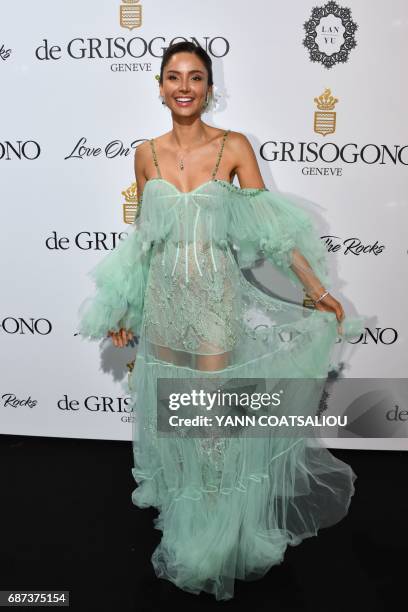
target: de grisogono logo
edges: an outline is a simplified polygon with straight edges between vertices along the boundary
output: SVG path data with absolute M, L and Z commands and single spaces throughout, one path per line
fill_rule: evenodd
M 323 143 L 317 140 L 305 140 L 295 141 L 287 140 L 279 141 L 271 139 L 263 142 L 259 148 L 259 154 L 262 159 L 268 162 L 277 162 L 300 163 L 304 164 L 300 171 L 305 175 L 341 176 L 344 168 L 351 164 L 382 165 L 388 164 L 408 166 L 408 144 L 401 143 L 387 144 L 371 142 L 360 143 L 352 142 L 338 143 L 330 139 Z M 324 137 L 330 134 L 335 134 L 340 124 L 337 120 L 337 114 L 335 107 L 339 101 L 339 97 L 334 97 L 330 88 L 326 87 L 322 94 L 313 98 L 318 110 L 314 110 L 313 121 L 313 129 L 314 133 Z
M 119 71 L 121 65 L 119 60 L 129 61 L 147 59 L 140 63 L 139 71 L 151 72 L 151 58 L 160 59 L 169 45 L 180 40 L 178 35 L 169 40 L 162 36 L 155 36 L 149 39 L 134 35 L 128 39 L 123 36 L 109 37 L 94 37 L 90 38 L 76 37 L 62 44 L 58 44 L 54 41 L 47 38 L 42 38 L 42 43 L 34 49 L 35 58 L 40 61 L 58 61 L 65 58 L 70 60 L 87 61 L 118 60 L 110 66 L 112 71 Z M 221 36 L 212 37 L 204 35 L 200 37 L 191 36 L 185 40 L 192 40 L 204 48 L 208 54 L 218 59 L 226 56 L 230 50 L 230 43 L 225 37 Z M 130 69 L 127 65 L 126 70 Z
M 223 35 L 210 36 L 204 35 L 198 36 L 192 35 L 188 37 L 176 35 L 169 40 L 164 36 L 158 35 L 147 39 L 140 35 L 134 35 L 128 39 L 123 36 L 103 37 L 96 36 L 91 38 L 75 37 L 61 44 L 43 37 L 42 43 L 34 49 L 35 58 L 40 61 L 57 61 L 66 57 L 73 60 L 124 60 L 126 65 L 118 61 L 111 65 L 111 70 L 115 72 L 134 70 L 150 72 L 151 68 L 151 58 L 160 59 L 168 46 L 180 40 L 191 40 L 205 49 L 208 54 L 218 59 L 226 56 L 230 50 L 230 43 Z M 143 6 L 139 0 L 121 0 L 115 11 L 115 19 L 119 19 L 119 26 L 130 31 L 144 26 L 143 13 Z M 128 65 L 133 59 L 137 63 Z M 144 62 L 140 61 L 145 58 Z
M 350 9 L 339 6 L 336 2 L 331 1 L 321 7 L 313 7 L 311 14 L 311 18 L 303 24 L 306 34 L 302 44 L 309 50 L 309 57 L 312 63 L 321 63 L 325 68 L 329 69 L 337 64 L 348 62 L 350 51 L 356 47 L 355 33 L 359 26 L 351 19 L 351 13 Z

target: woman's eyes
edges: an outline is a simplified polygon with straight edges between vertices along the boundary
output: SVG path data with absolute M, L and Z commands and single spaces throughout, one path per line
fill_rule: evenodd
M 191 77 L 194 79 L 202 80 L 202 77 L 198 75 L 193 76 L 195 77 Z M 176 75 L 170 75 L 169 74 L 168 79 L 173 80 L 171 79 L 177 78 Z

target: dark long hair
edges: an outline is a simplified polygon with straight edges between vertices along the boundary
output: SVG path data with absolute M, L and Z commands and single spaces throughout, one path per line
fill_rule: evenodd
M 173 54 L 181 52 L 186 52 L 193 53 L 201 59 L 207 69 L 208 77 L 208 86 L 213 86 L 212 60 L 204 48 L 190 41 L 180 41 L 167 47 L 163 55 L 160 70 L 160 76 L 159 83 L 163 85 L 163 71 Z

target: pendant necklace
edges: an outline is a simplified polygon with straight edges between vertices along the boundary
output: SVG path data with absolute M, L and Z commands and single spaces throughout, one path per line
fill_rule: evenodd
M 180 157 L 179 166 L 180 170 L 183 170 L 184 168 L 184 162 L 183 157 Z
M 184 153 L 182 152 L 179 159 L 178 164 L 180 170 L 184 170 L 185 165 L 184 164 L 184 156 L 188 155 L 191 152 L 189 151 L 185 151 Z

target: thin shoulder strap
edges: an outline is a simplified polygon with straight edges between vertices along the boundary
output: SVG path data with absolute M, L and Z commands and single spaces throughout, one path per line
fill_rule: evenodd
M 150 141 L 154 163 L 156 167 L 158 173 L 158 177 L 161 178 L 161 174 L 158 162 L 153 138 L 151 138 Z
M 215 167 L 214 168 L 212 175 L 213 180 L 216 175 L 221 159 L 225 143 L 226 138 L 230 130 L 228 129 L 224 131 L 222 142 L 219 152 Z

